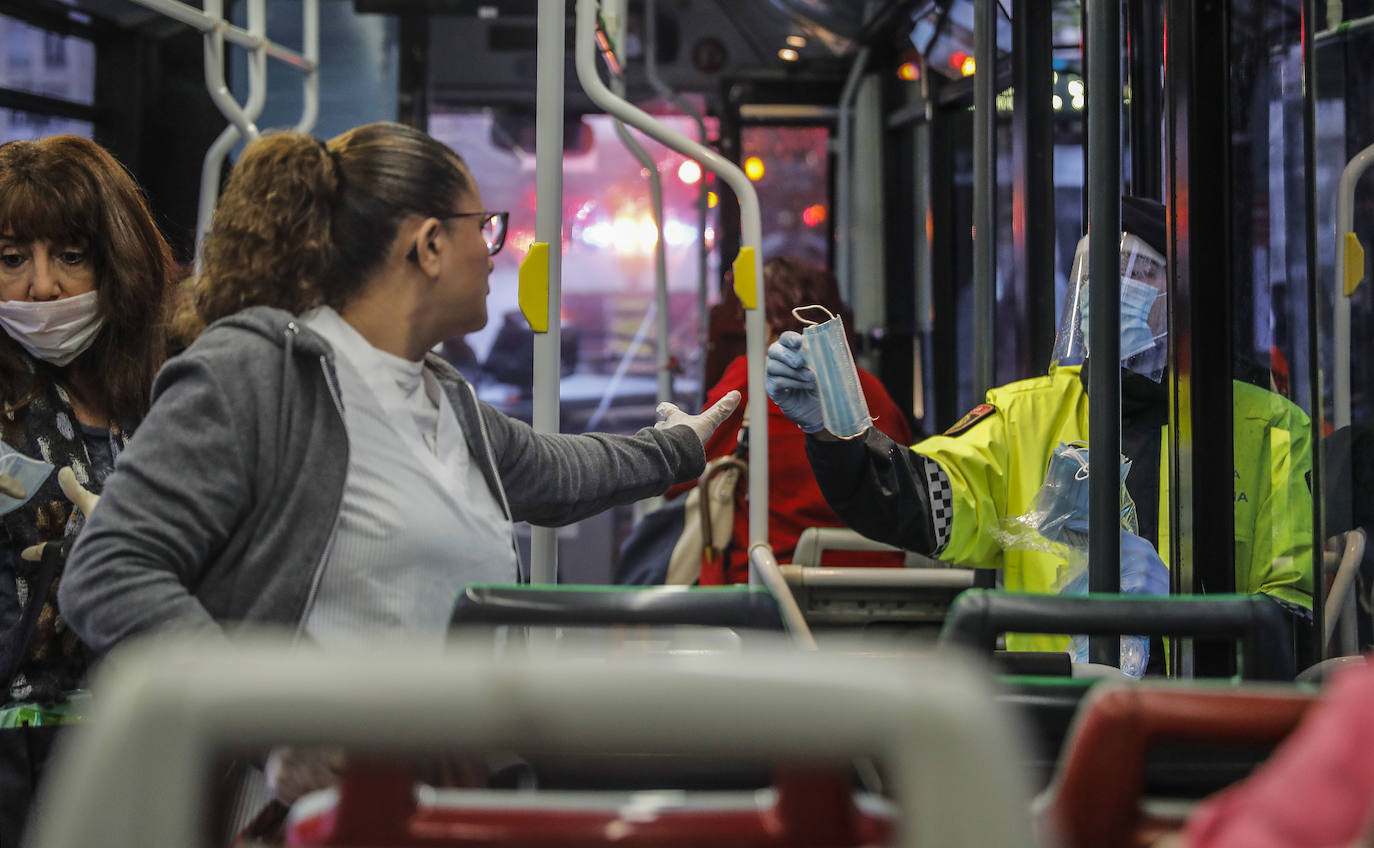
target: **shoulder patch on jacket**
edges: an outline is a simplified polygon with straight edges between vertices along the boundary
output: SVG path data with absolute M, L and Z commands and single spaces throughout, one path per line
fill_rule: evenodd
M 964 432 L 980 421 L 988 417 L 997 411 L 995 406 L 984 403 L 976 406 L 958 421 L 944 432 L 943 435 L 953 436 Z

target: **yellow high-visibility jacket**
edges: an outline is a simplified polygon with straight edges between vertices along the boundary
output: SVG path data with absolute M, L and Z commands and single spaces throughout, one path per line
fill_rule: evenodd
M 1027 512 L 1044 479 L 1051 453 L 1062 442 L 1088 440 L 1088 400 L 1078 366 L 1056 367 L 1047 375 L 989 390 L 985 404 L 969 416 L 974 421 L 953 435 L 933 436 L 911 448 L 941 465 L 952 487 L 953 514 L 948 541 L 939 558 L 964 566 L 1001 567 L 1006 590 L 1042 593 L 1052 592 L 1062 558 L 1041 550 L 1003 550 L 998 541 L 1000 522 Z M 1309 416 L 1282 396 L 1236 380 L 1234 384 L 1234 447 L 1235 583 L 1237 592 L 1263 593 L 1292 604 L 1311 608 L 1312 505 L 1310 488 L 1311 444 Z M 1158 538 L 1152 540 L 1167 565 L 1169 525 L 1167 449 L 1160 449 Z M 1009 650 L 1063 650 L 1064 638 L 1010 634 Z M 1168 439 L 1167 424 L 1161 428 L 1161 439 Z

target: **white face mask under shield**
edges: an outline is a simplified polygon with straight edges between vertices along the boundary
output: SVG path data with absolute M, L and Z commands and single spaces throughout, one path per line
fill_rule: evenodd
M 0 327 L 32 355 L 59 367 L 66 366 L 90 346 L 105 322 L 99 312 L 97 292 L 92 291 L 73 297 L 50 301 L 0 301 Z
M 1120 360 L 1123 367 L 1156 381 L 1162 376 L 1167 361 L 1167 320 L 1165 292 L 1167 264 L 1165 258 L 1138 237 L 1124 232 L 1120 240 Z M 1082 364 L 1088 356 L 1088 236 L 1078 243 L 1071 274 L 1070 285 L 1061 313 L 1052 361 L 1060 365 Z

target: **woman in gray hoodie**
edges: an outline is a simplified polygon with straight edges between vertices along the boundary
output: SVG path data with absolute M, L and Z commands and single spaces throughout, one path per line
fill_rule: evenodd
M 136 634 L 158 630 L 226 632 L 239 625 L 277 625 L 325 647 L 398 634 L 443 637 L 453 603 L 468 582 L 519 579 L 513 521 L 558 526 L 654 494 L 701 473 L 704 440 L 738 401 L 732 396 L 696 417 L 665 404 L 659 424 L 631 436 L 542 434 L 483 403 L 459 373 L 429 350 L 445 339 L 480 329 L 486 322 L 487 279 L 504 237 L 506 213 L 486 210 L 476 182 L 459 155 L 428 135 L 397 123 L 355 127 L 325 144 L 298 133 L 269 134 L 247 146 L 220 198 L 193 298 L 196 318 L 210 325 L 157 375 L 152 409 L 71 554 L 61 592 L 62 609 L 74 630 L 99 653 Z

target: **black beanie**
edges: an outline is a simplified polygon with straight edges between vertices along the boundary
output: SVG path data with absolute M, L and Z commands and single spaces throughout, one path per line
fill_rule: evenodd
M 1123 230 L 1137 236 L 1162 256 L 1167 257 L 1167 226 L 1165 205 L 1153 200 L 1131 196 L 1122 196 L 1121 201 L 1121 222 Z

